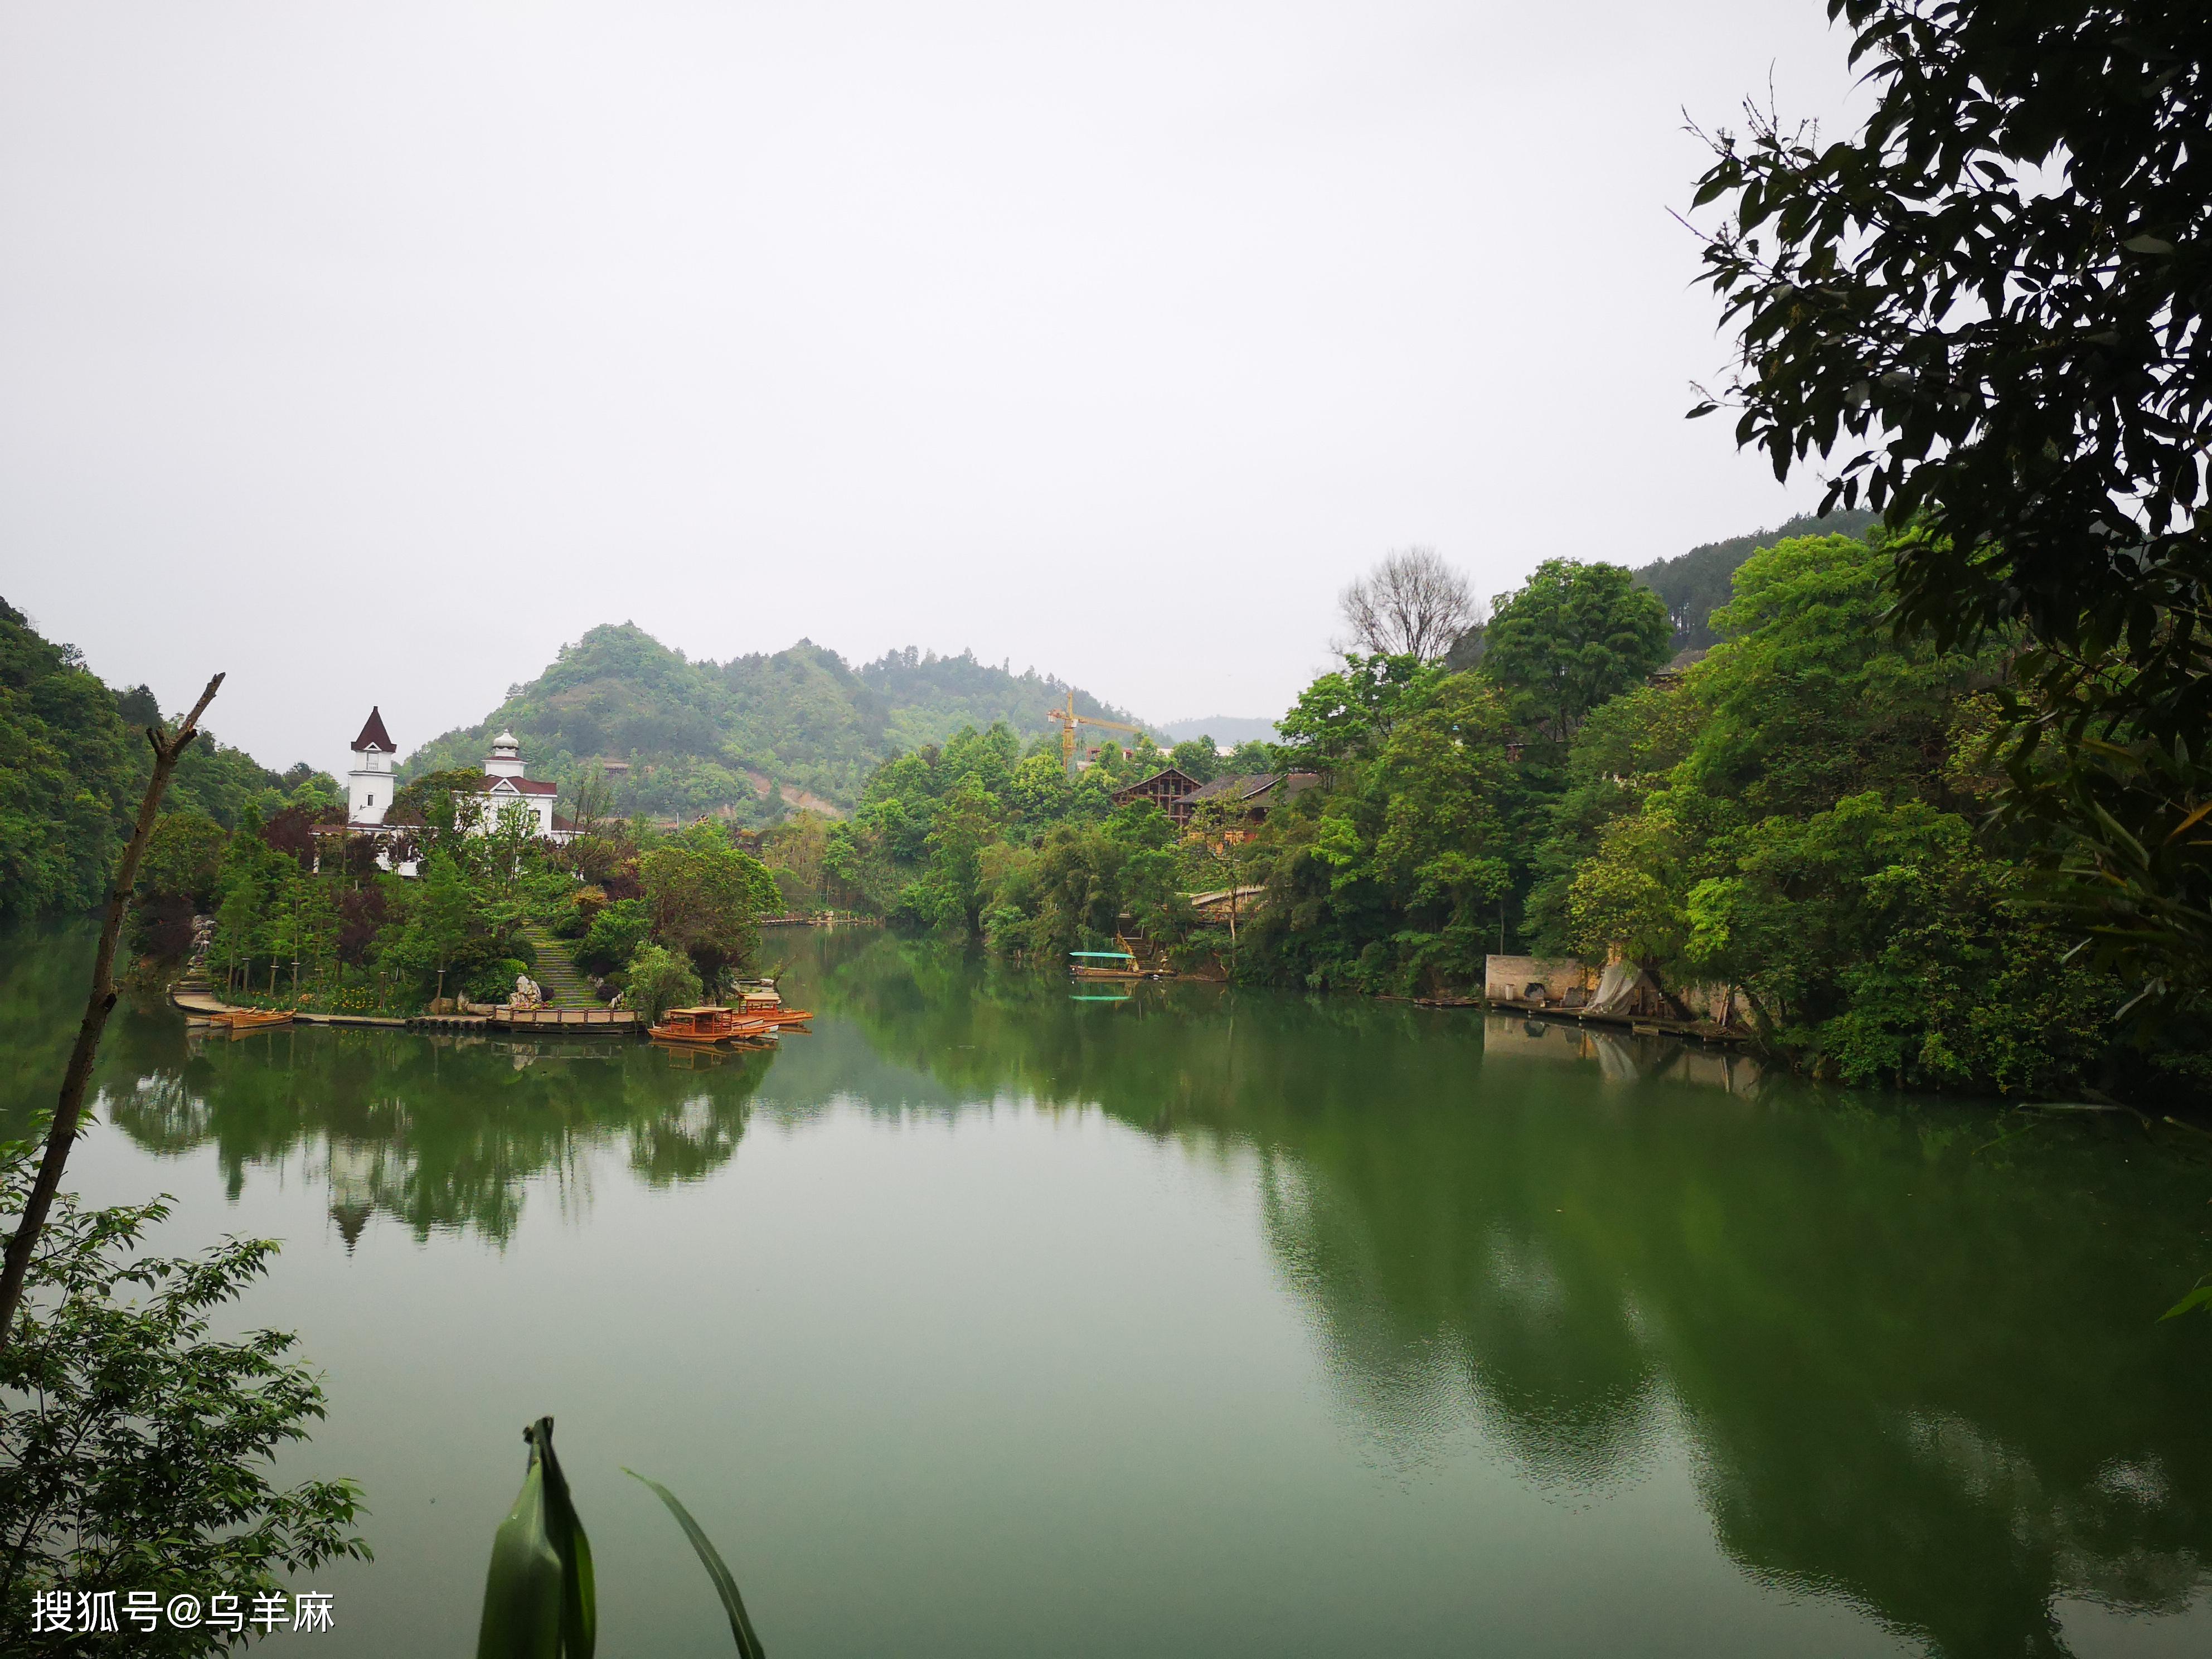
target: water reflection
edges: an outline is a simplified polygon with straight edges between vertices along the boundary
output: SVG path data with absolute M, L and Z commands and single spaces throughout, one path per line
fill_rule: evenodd
M 617 1145 L 644 1182 L 693 1181 L 729 1163 L 754 1115 L 794 1120 L 841 1102 L 882 1114 L 953 1114 L 1014 1098 L 1110 1117 L 1207 1158 L 1252 1148 L 1266 1240 L 1284 1279 L 1309 1308 L 1345 1413 L 1409 1479 L 1468 1443 L 1509 1460 L 1526 1479 L 1583 1497 L 1619 1489 L 1682 1436 L 1716 1535 L 1743 1570 L 1780 1588 L 1851 1601 L 1917 1645 L 1950 1655 L 2063 1653 L 2052 1608 L 2061 1597 L 2173 1614 L 2201 1591 L 2212 1540 L 2212 1441 L 2200 1429 L 2212 1320 L 2158 1324 L 2155 1316 L 2211 1255 L 2203 1160 L 2132 1119 L 1999 1121 L 1984 1109 L 1810 1093 L 1740 1057 L 1566 1027 L 1376 1003 L 1231 994 L 1209 986 L 1143 986 L 1109 1005 L 1071 1000 L 1066 985 L 878 935 L 782 940 L 820 1030 L 784 1048 L 693 1071 L 650 1048 L 509 1045 L 392 1034 L 297 1031 L 195 1047 L 166 1012 L 124 1014 L 102 1062 L 107 1115 L 139 1145 L 168 1152 L 209 1146 L 234 1193 L 252 1167 L 301 1159 L 331 1188 L 331 1213 L 350 1242 L 374 1215 L 505 1240 L 534 1176 L 575 1177 L 587 1152 Z M 68 947 L 58 945 L 0 978 L 0 1035 L 33 1059 L 5 1086 L 59 1060 L 74 1013 L 51 985 Z
M 653 1186 L 702 1178 L 733 1158 L 770 1055 L 753 1051 L 713 1056 L 709 1064 L 634 1042 L 507 1040 L 377 1030 L 277 1029 L 238 1038 L 186 1032 L 180 1018 L 157 1005 L 127 1000 L 111 1024 L 99 1069 L 100 1114 L 147 1150 L 173 1155 L 210 1147 L 234 1199 L 253 1168 L 295 1164 L 329 1185 L 331 1216 L 350 1245 L 375 1214 L 398 1219 L 418 1237 L 463 1228 L 499 1242 L 513 1234 L 529 1182 L 549 1172 L 571 1182 L 587 1152 L 620 1143 L 632 1172 Z M 0 1106 L 9 1133 L 19 1133 L 56 1086 L 89 958 L 89 933 L 71 929 L 15 957 L 0 981 L 0 1041 L 29 1062 L 13 1068 Z
M 1020 1090 L 1060 1103 L 1091 1103 L 1148 1133 L 1246 1140 L 1261 1149 L 1265 1226 L 1286 1275 L 1318 1315 L 1340 1384 L 1359 1418 L 1410 1462 L 1458 1430 L 1475 1429 L 1533 1480 L 1599 1491 L 1636 1475 L 1669 1424 L 1691 1436 L 1700 1492 L 1723 1546 L 1745 1569 L 1781 1588 L 1849 1598 L 1913 1640 L 1947 1654 L 2057 1654 L 2057 1597 L 2173 1613 L 2203 1585 L 2212 1533 L 2212 1438 L 2200 1431 L 2212 1325 L 2154 1322 L 2207 1254 L 2204 1162 L 2131 1119 L 1999 1123 L 1987 1109 L 1811 1094 L 1731 1054 L 1517 1019 L 1148 987 L 1133 1010 L 1066 1012 L 1048 985 L 971 969 L 889 941 L 827 974 L 826 1006 L 859 1019 L 875 1046 L 970 1097 Z

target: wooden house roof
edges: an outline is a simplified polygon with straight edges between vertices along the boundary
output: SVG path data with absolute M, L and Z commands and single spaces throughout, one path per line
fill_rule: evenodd
M 1200 788 L 1199 781 L 1177 768 L 1167 767 L 1133 783 L 1126 785 L 1111 792 L 1111 799 L 1119 803 L 1141 794 L 1148 795 L 1154 793 L 1154 786 L 1165 782 L 1173 788 L 1173 793 L 1179 796 L 1191 793 Z
M 1319 781 L 1319 774 L 1306 772 L 1235 775 L 1218 779 L 1195 792 L 1188 799 L 1193 805 L 1219 799 L 1238 802 L 1251 801 L 1281 786 L 1286 798 L 1301 793 Z

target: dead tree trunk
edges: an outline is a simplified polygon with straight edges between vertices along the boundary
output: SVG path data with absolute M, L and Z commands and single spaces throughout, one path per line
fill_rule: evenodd
M 218 672 L 176 730 L 164 736 L 153 726 L 146 732 L 154 757 L 152 775 L 141 803 L 133 834 L 118 862 L 98 945 L 88 1004 L 65 1073 L 41 1162 L 16 1230 L 7 1243 L 0 1280 L 0 1348 L 8 1344 L 22 1295 L 29 1261 L 57 1191 L 82 1119 L 83 1101 L 98 1044 L 118 995 L 111 976 L 114 956 L 141 857 L 155 823 L 159 805 L 181 755 L 197 733 L 197 722 L 216 693 L 224 676 Z

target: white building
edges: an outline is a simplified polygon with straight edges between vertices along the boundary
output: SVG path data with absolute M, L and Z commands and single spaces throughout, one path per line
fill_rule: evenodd
M 380 842 L 379 863 L 410 876 L 416 872 L 414 859 L 392 865 L 390 844 L 423 827 L 420 817 L 411 813 L 388 817 L 398 787 L 395 773 L 397 750 L 381 720 L 380 708 L 374 708 L 352 745 L 353 764 L 349 775 L 346 836 L 369 836 Z M 558 787 L 554 782 L 529 778 L 514 733 L 503 730 L 495 740 L 474 787 L 477 810 L 466 824 L 469 834 L 488 834 L 496 828 L 507 809 L 519 805 L 530 814 L 538 836 L 557 843 L 574 839 L 575 825 L 557 815 Z M 316 826 L 318 835 L 338 835 L 338 825 Z
M 503 731 L 494 739 L 491 754 L 484 760 L 483 775 L 477 787 L 482 808 L 471 831 L 489 834 L 509 808 L 520 804 L 532 811 L 539 837 L 562 843 L 574 837 L 574 825 L 556 817 L 557 786 L 550 781 L 528 779 L 516 739 L 511 731 Z
M 380 826 L 397 787 L 392 775 L 396 750 L 380 718 L 380 708 L 374 706 L 352 745 L 354 765 L 349 775 L 349 828 Z

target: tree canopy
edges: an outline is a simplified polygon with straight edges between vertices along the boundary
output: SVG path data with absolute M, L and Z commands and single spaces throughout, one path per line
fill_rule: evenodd
M 2002 638 L 2023 645 L 2009 705 L 2015 811 L 2045 823 L 2112 951 L 2160 988 L 2202 997 L 2212 985 L 2212 836 L 2202 829 L 2211 780 L 2200 750 L 2212 723 L 2212 555 L 2203 455 L 2212 444 L 2212 372 L 2203 312 L 2212 295 L 2212 17 L 2203 7 L 2097 0 L 1828 0 L 1875 95 L 1859 132 L 1832 143 L 1755 109 L 1744 134 L 1719 133 L 1695 202 L 1729 204 L 1705 250 L 1706 273 L 1741 340 L 1738 369 L 1723 397 L 1740 409 L 1737 441 L 1765 450 L 1780 478 L 1818 453 L 1829 477 L 1828 501 L 1882 509 L 1893 532 L 1897 618 L 1949 650 Z M 2038 760 L 2046 742 L 2063 753 L 2056 770 Z
M 1500 598 L 1485 632 L 1486 648 L 1479 671 L 1505 690 L 1516 716 L 1555 744 L 1570 744 L 1595 708 L 1640 683 L 1668 659 L 1673 627 L 1664 604 L 1621 566 L 1553 558 L 1544 562 L 1517 592 Z

